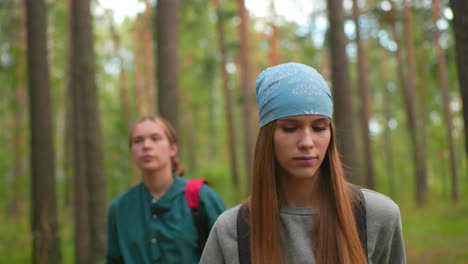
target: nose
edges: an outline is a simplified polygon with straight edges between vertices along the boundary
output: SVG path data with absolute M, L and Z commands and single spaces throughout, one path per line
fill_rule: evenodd
M 151 146 L 151 140 L 145 139 L 143 142 L 143 149 L 149 149 Z
M 301 149 L 307 150 L 312 148 L 314 147 L 314 143 L 313 134 L 309 129 L 304 129 L 302 133 L 301 132 L 300 137 L 298 141 L 298 147 Z

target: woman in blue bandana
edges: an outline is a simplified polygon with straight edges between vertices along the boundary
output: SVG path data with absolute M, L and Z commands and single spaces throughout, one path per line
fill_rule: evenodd
M 142 182 L 136 185 L 113 200 L 109 210 L 106 264 L 153 264 L 157 263 L 166 264 L 186 263 L 191 264 L 199 263 L 200 257 L 204 242 L 202 237 L 207 235 L 217 218 L 225 209 L 223 199 L 212 189 L 206 185 L 202 185 L 197 197 L 189 200 L 198 202 L 198 209 L 194 212 L 189 206 L 186 194 L 188 190 L 186 186 L 188 181 L 180 177 L 185 172 L 177 156 L 178 146 L 175 131 L 168 121 L 160 117 L 144 117 L 133 126 L 129 139 L 129 144 L 133 158 L 142 175 Z
M 333 110 L 332 96 L 324 79 L 314 68 L 298 63 L 286 63 L 269 68 L 260 74 L 256 83 L 256 91 L 259 114 L 259 124 L 260 128 L 256 144 L 253 165 L 251 193 L 246 203 L 228 210 L 219 217 L 211 232 L 201 258 L 201 263 L 252 263 L 256 264 L 295 263 L 344 264 L 385 263 L 405 263 L 405 254 L 401 228 L 401 221 L 398 206 L 389 198 L 381 194 L 370 190 L 358 188 L 346 181 L 335 140 L 335 129 L 332 122 Z

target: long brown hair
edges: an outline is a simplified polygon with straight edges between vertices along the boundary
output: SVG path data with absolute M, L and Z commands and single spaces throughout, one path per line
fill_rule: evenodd
M 368 263 L 358 235 L 351 204 L 355 199 L 345 178 L 341 160 L 338 153 L 334 134 L 334 125 L 330 123 L 331 137 L 326 155 L 320 167 L 320 176 L 317 180 L 317 190 L 310 190 L 318 192 L 317 199 L 318 208 L 312 234 L 314 243 L 312 246 L 317 264 L 334 264 L 338 263 L 353 264 L 359 264 Z M 279 231 L 279 183 L 274 154 L 273 134 L 276 128 L 276 123 L 274 120 L 260 129 L 255 148 L 252 177 L 252 191 L 249 199 L 251 234 L 250 238 L 252 258 L 252 263 L 256 264 L 271 263 L 285 263 L 284 257 L 281 246 Z
M 143 116 L 131 127 L 128 140 L 129 147 L 131 148 L 133 143 L 132 140 L 133 134 L 133 130 L 136 125 L 144 121 L 151 121 L 163 127 L 163 129 L 171 145 L 178 144 L 176 131 L 169 121 L 159 116 Z M 184 175 L 184 167 L 181 162 L 179 158 L 178 153 L 172 158 L 171 162 L 172 172 L 182 176 Z

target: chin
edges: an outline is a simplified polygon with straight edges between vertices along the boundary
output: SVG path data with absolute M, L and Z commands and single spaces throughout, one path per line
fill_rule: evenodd
M 317 172 L 317 169 L 310 169 L 306 170 L 300 170 L 292 171 L 288 174 L 292 177 L 298 179 L 307 179 L 314 178 Z

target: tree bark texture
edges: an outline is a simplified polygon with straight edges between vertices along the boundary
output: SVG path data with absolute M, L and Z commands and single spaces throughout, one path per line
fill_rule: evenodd
M 223 18 L 219 0 L 214 0 L 214 3 L 217 14 L 217 23 L 216 25 L 218 41 L 218 45 L 220 50 L 221 60 L 220 67 L 222 78 L 223 92 L 224 96 L 225 110 L 225 116 L 227 124 L 228 130 L 227 138 L 231 169 L 232 181 L 234 188 L 239 189 L 239 178 L 236 145 L 237 147 L 236 139 L 236 135 L 234 127 L 234 122 L 231 90 L 229 86 L 228 74 L 226 69 L 227 63 L 227 46 L 226 48 Z
M 53 132 L 50 94 L 47 37 L 46 6 L 44 0 L 26 0 L 27 24 L 28 80 L 30 112 L 31 148 L 30 158 L 31 162 L 31 185 L 32 239 L 33 247 L 32 260 L 33 264 L 54 263 L 61 263 L 61 254 L 57 218 L 57 207 L 55 187 L 55 156 L 52 136 Z
M 242 111 L 244 131 L 244 140 L 245 162 L 247 170 L 247 180 L 250 189 L 250 179 L 252 171 L 253 144 L 252 108 L 253 110 L 253 92 L 250 87 L 250 72 L 249 57 L 248 34 L 248 16 L 245 4 L 245 0 L 237 0 L 238 12 L 240 19 L 239 29 L 240 49 L 239 59 L 240 81 L 240 88 L 242 95 Z
M 404 28 L 407 54 L 406 55 L 408 68 L 407 69 L 408 75 L 406 80 L 408 83 L 406 87 L 408 89 L 405 94 L 405 101 L 409 110 L 408 112 L 410 132 L 414 147 L 414 160 L 416 171 L 416 179 L 415 183 L 416 189 L 416 200 L 418 205 L 422 206 L 426 203 L 427 197 L 427 159 L 424 151 L 425 133 L 424 128 L 421 123 L 417 118 L 416 82 L 416 69 L 412 23 L 410 0 L 403 0 L 404 14 Z M 421 133 L 417 133 L 419 129 Z
M 435 45 L 438 61 L 438 71 L 441 90 L 442 97 L 443 101 L 443 109 L 444 117 L 446 125 L 446 129 L 448 141 L 449 152 L 450 166 L 451 177 L 452 191 L 452 199 L 455 203 L 459 201 L 459 194 L 457 170 L 456 159 L 455 146 L 455 142 L 453 128 L 452 114 L 450 110 L 449 88 L 448 87 L 446 64 L 444 51 L 440 44 L 440 32 L 437 26 L 437 23 L 440 18 L 440 6 L 439 0 L 433 0 L 432 3 L 435 34 Z
M 353 18 L 355 23 L 356 33 L 356 43 L 358 55 L 358 84 L 361 97 L 361 107 L 360 111 L 361 117 L 361 129 L 364 151 L 363 155 L 365 167 L 365 185 L 367 188 L 375 190 L 376 186 L 374 163 L 372 147 L 372 142 L 369 129 L 369 116 L 371 99 L 369 92 L 367 77 L 367 61 L 366 51 L 361 39 L 361 31 L 359 22 L 360 10 L 357 0 L 353 0 Z
M 338 148 L 341 154 L 345 168 L 346 175 L 354 183 L 362 184 L 358 166 L 356 142 L 354 121 L 355 119 L 355 112 L 353 102 L 353 96 L 350 84 L 350 79 L 348 69 L 348 61 L 346 51 L 347 40 L 344 31 L 344 17 L 343 4 L 342 0 L 328 0 L 328 15 L 330 23 L 329 32 L 329 45 L 331 64 L 331 74 L 335 113 L 334 116 L 334 121 L 336 125 L 336 136 L 338 144 Z
M 457 69 L 459 82 L 463 105 L 463 115 L 465 127 L 465 149 L 467 157 L 468 155 L 468 86 L 468 23 L 468 1 L 464 0 L 450 0 L 450 4 L 453 14 L 452 26 L 454 31 Z
M 178 0 L 158 0 L 157 5 L 156 23 L 157 41 L 157 72 L 158 94 L 158 106 L 159 114 L 168 120 L 174 127 L 179 132 L 178 103 L 179 99 L 178 84 L 178 28 L 177 24 L 178 8 Z
M 90 0 L 71 0 L 70 13 L 70 44 L 71 48 L 70 59 L 71 84 L 73 93 L 72 105 L 74 125 L 75 175 L 75 262 L 80 263 L 95 263 L 103 258 L 105 251 L 106 210 L 105 197 L 105 184 L 103 172 L 102 151 L 97 87 L 95 76 L 95 66 L 94 43 Z

